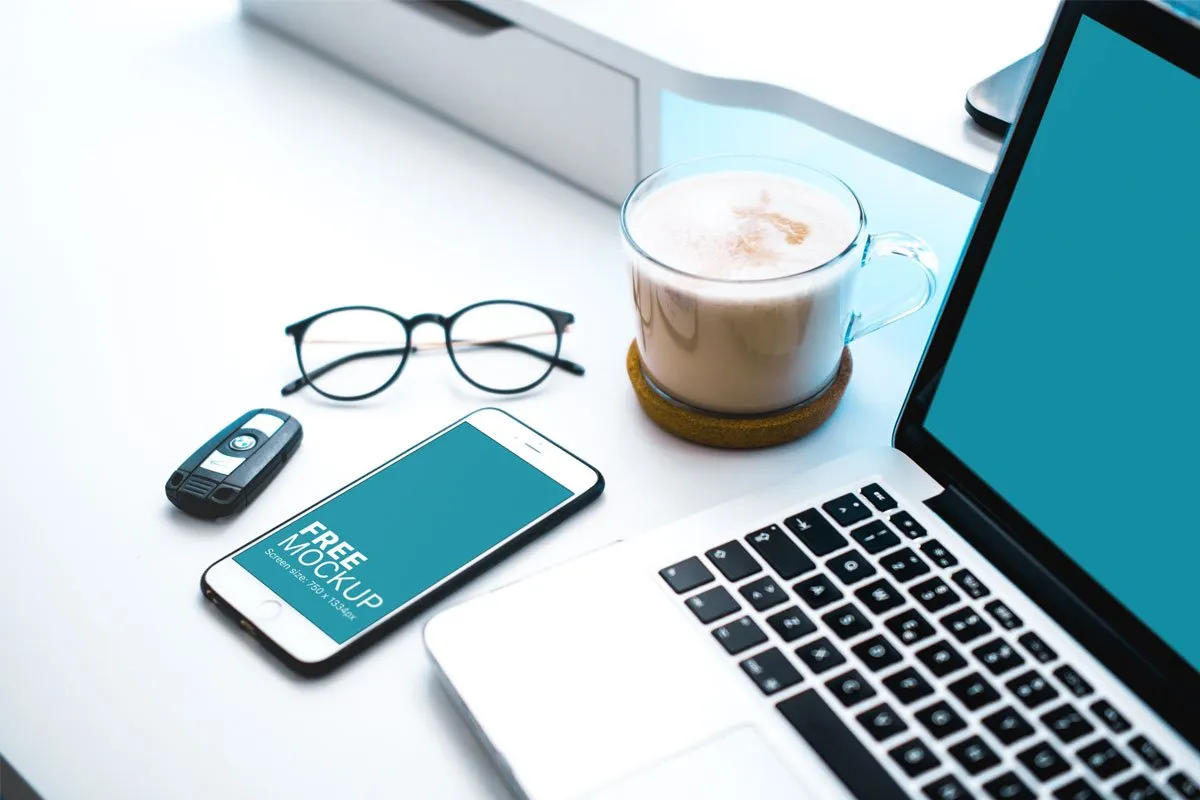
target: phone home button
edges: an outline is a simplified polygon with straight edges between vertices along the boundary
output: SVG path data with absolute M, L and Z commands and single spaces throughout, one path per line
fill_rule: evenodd
M 265 620 L 273 618 L 279 615 L 281 611 L 281 605 L 278 601 L 272 600 L 267 600 L 260 604 L 254 615 L 255 619 Z

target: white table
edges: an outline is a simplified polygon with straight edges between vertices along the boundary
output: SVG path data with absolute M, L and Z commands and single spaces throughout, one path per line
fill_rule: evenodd
M 975 83 L 1040 47 L 1053 19 L 1059 0 L 740 0 L 725 2 L 682 0 L 472 0 L 519 25 L 639 79 L 644 100 L 639 107 L 643 172 L 654 168 L 658 117 L 654 89 L 665 89 L 697 100 L 763 109 L 799 119 L 840 139 L 978 199 L 996 163 L 1001 140 L 978 130 L 963 111 L 966 91 Z
M 623 358 L 632 330 L 613 209 L 238 20 L 233 4 L 215 0 L 178 6 L 141 0 L 64 4 L 22 0 L 0 14 L 0 336 L 3 343 L 3 524 L 0 528 L 0 750 L 46 798 L 460 798 L 505 796 L 500 783 L 433 679 L 415 622 L 322 681 L 296 679 L 201 600 L 196 582 L 205 565 L 445 423 L 496 399 L 473 392 L 440 358 L 416 359 L 396 387 L 373 402 L 338 406 L 302 393 L 284 400 L 277 390 L 295 374 L 284 325 L 340 302 L 369 301 L 407 313 L 452 310 L 475 299 L 512 296 L 567 308 L 580 318 L 565 351 L 589 369 L 585 378 L 557 374 L 538 392 L 501 405 L 596 464 L 608 477 L 608 492 L 595 506 L 463 590 L 463 597 L 750 490 L 857 447 L 886 442 L 934 316 L 931 308 L 855 345 L 856 372 L 842 407 L 826 427 L 802 443 L 763 452 L 731 453 L 694 447 L 659 432 L 641 415 L 625 379 Z M 221 525 L 191 520 L 166 503 L 161 486 L 179 461 L 215 430 L 248 408 L 266 405 L 297 415 L 307 429 L 294 462 L 247 512 Z M 878 226 L 922 233 L 952 265 L 977 205 L 960 195 L 842 146 L 798 139 L 792 144 L 857 185 Z

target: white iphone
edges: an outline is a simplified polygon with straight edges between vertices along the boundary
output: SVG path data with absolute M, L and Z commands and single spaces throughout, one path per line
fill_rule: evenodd
M 471 414 L 358 479 L 259 538 L 211 565 L 200 579 L 203 594 L 296 671 L 308 675 L 325 672 L 466 579 L 582 508 L 601 493 L 605 482 L 597 470 L 506 413 L 490 407 Z

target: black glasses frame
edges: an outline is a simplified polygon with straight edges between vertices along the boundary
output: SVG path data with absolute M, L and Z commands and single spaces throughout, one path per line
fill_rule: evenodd
M 370 398 L 388 389 L 399 377 L 411 354 L 419 349 L 412 341 L 414 330 L 427 322 L 443 328 L 446 351 L 459 375 L 476 388 L 492 393 L 510 395 L 528 391 L 543 383 L 556 366 L 576 375 L 584 375 L 584 367 L 560 356 L 564 334 L 575 319 L 573 314 L 527 302 L 501 299 L 478 302 L 467 306 L 448 316 L 426 313 L 407 318 L 386 309 L 364 305 L 343 306 L 321 312 L 287 326 L 284 333 L 293 338 L 301 377 L 281 388 L 281 394 L 287 396 L 307 386 L 329 399 L 341 401 L 355 401 Z M 544 313 L 552 323 L 556 337 L 555 351 L 551 355 L 519 343 L 505 340 L 471 342 L 470 347 L 485 346 L 516 350 L 549 363 L 549 368 L 536 380 L 519 388 L 503 389 L 482 385 L 464 372 L 455 355 L 452 331 L 455 322 L 468 312 L 481 307 L 501 304 L 524 306 Z M 355 310 L 379 312 L 392 318 L 401 324 L 406 333 L 406 347 L 364 351 L 343 356 L 311 371 L 306 370 L 301 350 L 305 333 L 317 320 L 336 313 Z M 352 396 L 335 395 L 323 390 L 314 382 L 323 375 L 347 363 L 364 358 L 401 355 L 400 363 L 392 375 L 381 385 L 372 391 Z

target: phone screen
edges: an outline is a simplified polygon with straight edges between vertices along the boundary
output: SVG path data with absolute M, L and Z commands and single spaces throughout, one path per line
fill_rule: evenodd
M 462 422 L 234 555 L 237 563 L 340 645 L 569 499 L 573 493 L 469 423 Z

